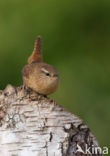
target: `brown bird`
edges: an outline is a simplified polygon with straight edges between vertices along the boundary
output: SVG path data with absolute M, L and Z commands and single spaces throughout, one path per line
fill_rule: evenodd
M 30 88 L 38 93 L 45 95 L 51 94 L 51 93 L 55 92 L 58 87 L 59 78 L 58 75 L 58 71 L 51 65 L 44 63 L 43 60 L 41 49 L 41 38 L 42 37 L 38 36 L 35 42 L 35 45 L 34 50 L 32 54 L 28 59 L 28 65 L 25 65 L 22 71 L 24 85 Z

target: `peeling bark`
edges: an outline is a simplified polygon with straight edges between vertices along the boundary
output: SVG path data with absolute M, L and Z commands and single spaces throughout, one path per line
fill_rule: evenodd
M 57 105 L 55 101 L 47 97 L 38 94 L 30 90 L 23 87 L 23 86 L 16 88 L 10 85 L 8 85 L 4 91 L 0 91 L 0 156 L 75 156 L 86 155 L 78 151 L 76 154 L 77 146 L 78 144 L 85 151 L 85 144 L 91 147 L 95 146 L 99 146 L 95 138 L 87 126 L 83 124 L 81 119 L 73 114 L 67 111 L 63 108 L 61 106 Z M 94 155 L 102 155 L 98 153 Z M 90 155 L 92 154 L 87 154 Z

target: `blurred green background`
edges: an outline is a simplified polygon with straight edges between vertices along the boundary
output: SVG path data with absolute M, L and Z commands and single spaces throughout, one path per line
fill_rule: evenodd
M 45 62 L 53 65 L 59 70 L 60 74 L 60 86 L 57 92 L 51 96 L 61 105 L 73 113 L 81 117 L 84 121 L 90 128 L 96 137 L 99 142 L 101 146 L 109 146 L 110 140 L 110 134 L 109 136 L 110 128 L 110 56 L 110 1 L 104 0 L 89 0 L 62 0 L 58 1 L 54 0 L 33 0 L 29 1 L 21 0 L 12 0 L 8 1 L 4 0 L 0 0 L 0 89 L 4 89 L 7 84 L 11 84 L 17 86 L 22 85 L 22 80 L 21 71 L 23 66 L 27 63 L 27 59 L 33 50 L 34 42 L 37 35 L 41 35 L 43 40 L 43 54 Z

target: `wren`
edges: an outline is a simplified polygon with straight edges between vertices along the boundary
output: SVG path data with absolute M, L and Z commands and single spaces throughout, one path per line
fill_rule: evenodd
M 28 59 L 28 64 L 24 66 L 23 71 L 22 69 L 23 81 L 24 85 L 36 92 L 40 94 L 47 95 L 51 94 L 51 93 L 55 92 L 58 87 L 59 81 L 59 75 L 57 69 L 51 65 L 48 64 L 43 62 L 42 52 L 41 43 L 41 38 L 42 37 L 38 36 L 35 42 L 35 44 L 34 49 L 32 54 Z

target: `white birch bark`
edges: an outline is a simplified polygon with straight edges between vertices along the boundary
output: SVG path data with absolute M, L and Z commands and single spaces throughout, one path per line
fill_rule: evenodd
M 84 155 L 81 153 L 76 153 L 77 148 L 77 144 L 84 148 L 85 143 L 91 146 L 99 146 L 95 138 L 86 125 L 83 124 L 81 119 L 73 114 L 68 112 L 60 106 L 56 104 L 56 102 L 49 98 L 23 88 L 23 86 L 16 88 L 10 85 L 8 85 L 4 91 L 0 91 L 0 156 L 67 156 Z

